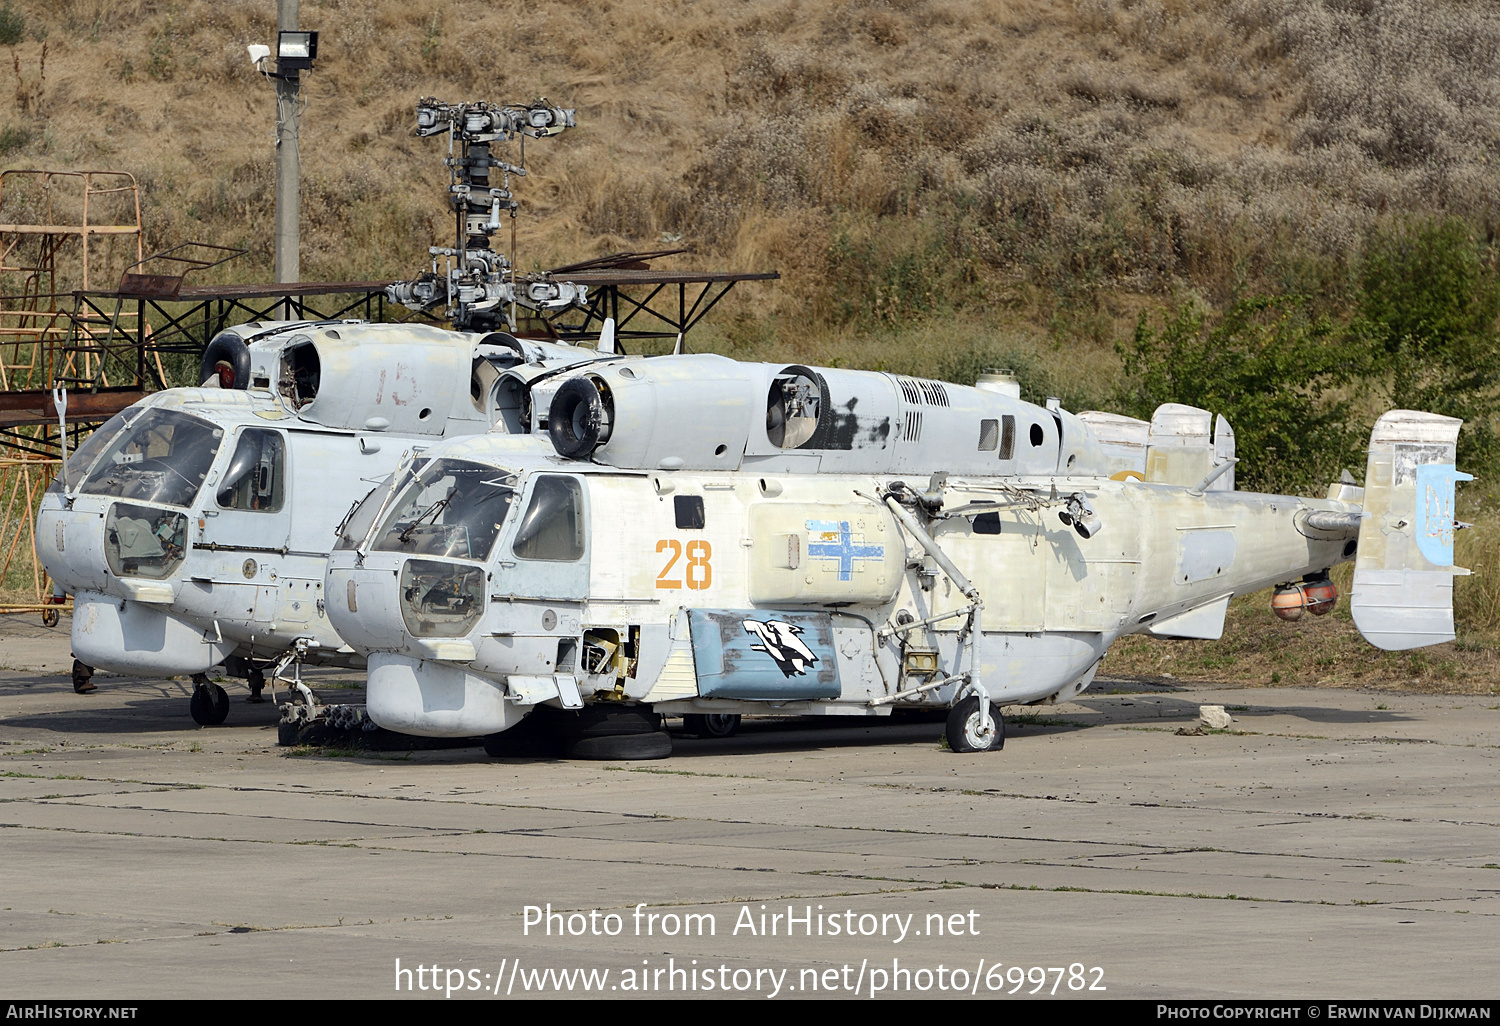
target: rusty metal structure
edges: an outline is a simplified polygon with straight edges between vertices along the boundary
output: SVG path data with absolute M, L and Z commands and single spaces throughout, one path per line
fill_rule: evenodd
M 34 521 L 38 500 L 59 472 L 63 450 L 71 451 L 99 424 L 147 395 L 196 373 L 199 356 L 214 335 L 233 323 L 290 316 L 322 320 L 356 316 L 379 320 L 385 316 L 384 282 L 193 286 L 184 283 L 189 273 L 209 270 L 245 251 L 201 243 L 186 243 L 146 257 L 138 184 L 128 172 L 27 170 L 0 172 L 0 613 L 39 612 L 50 625 L 67 604 L 54 597 L 47 575 L 35 557 Z
M 58 471 L 63 435 L 50 390 L 59 379 L 86 378 L 99 382 L 105 389 L 139 387 L 139 377 L 110 367 L 110 349 L 100 338 L 122 322 L 123 311 L 81 317 L 58 283 L 72 279 L 85 287 L 144 258 L 138 185 L 130 174 L 110 171 L 9 170 L 0 173 L 0 281 L 8 294 L 0 298 L 0 438 L 0 607 L 0 612 L 42 610 L 47 621 L 56 623 L 57 609 L 49 605 L 48 581 L 34 554 L 34 512 L 41 495 Z M 82 401 L 69 431 L 74 434 L 91 419 L 87 408 L 99 400 Z

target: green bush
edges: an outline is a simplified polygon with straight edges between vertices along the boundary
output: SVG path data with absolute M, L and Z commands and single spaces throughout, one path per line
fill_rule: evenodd
M 1216 324 L 1210 325 L 1204 311 L 1187 303 L 1169 314 L 1161 330 L 1152 330 L 1143 314 L 1131 341 L 1117 346 L 1127 376 L 1116 398 L 1123 412 L 1147 419 L 1161 402 L 1183 403 L 1224 415 L 1234 429 L 1240 464 L 1236 471 L 1237 485 L 1248 490 L 1288 493 L 1319 491 L 1345 467 L 1362 469 L 1362 428 L 1354 423 L 1348 390 L 1363 362 L 1356 346 L 1326 317 L 1309 317 L 1304 300 L 1292 297 L 1255 297 L 1236 301 Z
M 24 36 L 26 28 L 26 19 L 19 11 L 15 10 L 12 4 L 7 0 L 0 7 L 0 44 L 7 45 L 13 45 L 21 41 Z
M 24 127 L 7 126 L 0 130 L 0 156 L 5 156 L 24 147 L 31 141 L 32 132 Z
M 1494 248 L 1477 243 L 1466 223 L 1456 219 L 1398 222 L 1374 238 L 1361 266 L 1359 314 L 1350 327 L 1376 357 L 1375 370 L 1388 389 L 1389 404 L 1397 408 L 1418 409 L 1464 418 L 1467 422 L 1461 441 L 1462 452 L 1471 458 L 1489 456 L 1495 447 L 1492 419 L 1500 409 L 1500 334 L 1495 330 L 1500 311 L 1500 276 L 1496 272 Z

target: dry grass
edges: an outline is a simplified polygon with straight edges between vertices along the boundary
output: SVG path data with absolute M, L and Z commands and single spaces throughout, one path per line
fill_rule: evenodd
M 540 94 L 580 108 L 580 130 L 531 149 L 522 260 L 533 266 L 682 237 L 700 250 L 694 262 L 782 269 L 783 284 L 743 294 L 753 311 L 829 317 L 873 307 L 885 283 L 843 274 L 836 242 L 848 223 L 884 234 L 891 219 L 915 222 L 938 241 L 932 252 L 964 262 L 981 298 L 1019 311 L 1033 324 L 1088 337 L 1101 332 L 1076 306 L 1112 322 L 1133 315 L 1131 296 L 1189 287 L 1215 300 L 1245 281 L 1295 276 L 1334 281 L 1372 226 L 1389 212 L 1456 212 L 1489 227 L 1499 180 L 1488 159 L 1500 122 L 1500 13 L 1486 6 L 1399 0 L 1358 4 L 1188 0 L 904 0 L 900 2 L 571 0 L 555 4 L 325 0 L 303 5 L 303 24 L 322 30 L 324 59 L 308 77 L 304 136 L 304 276 L 330 278 L 410 273 L 444 227 L 436 144 L 410 138 L 411 108 L 418 95 L 526 99 Z M 153 249 L 194 237 L 250 246 L 253 255 L 230 274 L 262 278 L 270 267 L 272 91 L 245 60 L 244 45 L 273 37 L 269 0 L 57 0 L 21 5 L 30 33 L 11 50 L 15 96 L 0 132 L 13 164 L 118 166 L 142 179 Z

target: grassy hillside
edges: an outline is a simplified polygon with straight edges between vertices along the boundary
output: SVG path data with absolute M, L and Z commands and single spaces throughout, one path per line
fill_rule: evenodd
M 679 265 L 781 270 L 782 282 L 738 289 L 696 343 L 745 358 L 786 358 L 969 379 L 986 364 L 1014 366 L 1032 395 L 1058 394 L 1073 408 L 1122 404 L 1121 351 L 1142 314 L 1153 326 L 1190 307 L 1212 323 L 1243 296 L 1295 297 L 1318 338 L 1345 338 L 1369 309 L 1367 253 L 1419 223 L 1455 224 L 1471 245 L 1473 275 L 1494 279 L 1500 199 L 1500 8 L 1435 0 L 639 0 L 302 0 L 302 26 L 321 30 L 322 61 L 305 79 L 302 276 L 310 280 L 411 275 L 447 232 L 439 141 L 411 138 L 416 98 L 523 100 L 541 96 L 579 109 L 577 130 L 528 146 L 520 250 L 523 267 L 546 267 L 624 248 L 694 247 Z M 111 168 L 133 172 L 143 187 L 148 251 L 193 239 L 247 247 L 250 255 L 213 273 L 221 280 L 268 280 L 271 272 L 274 90 L 250 68 L 245 44 L 274 41 L 274 0 L 9 0 L 0 4 L 0 75 L 10 75 L 14 97 L 0 106 L 0 165 Z M 1401 390 L 1399 368 L 1375 362 L 1322 388 L 1363 422 Z M 1493 606 L 1466 580 L 1471 623 L 1494 631 Z
M 537 266 L 682 236 L 704 263 L 781 268 L 786 281 L 759 294 L 752 312 L 837 324 L 856 319 L 901 323 L 956 307 L 1017 315 L 1018 326 L 1102 340 L 1148 298 L 1188 289 L 1217 304 L 1245 285 L 1301 281 L 1337 292 L 1370 230 L 1396 214 L 1456 213 L 1492 236 L 1500 176 L 1490 159 L 1500 131 L 1500 12 L 1487 5 L 1391 2 L 1008 0 L 842 3 L 835 0 L 575 0 L 543 4 L 433 0 L 304 0 L 302 25 L 321 29 L 323 60 L 308 76 L 303 131 L 305 277 L 407 274 L 443 227 L 437 142 L 411 139 L 412 106 L 418 95 L 523 100 L 542 95 L 579 108 L 579 130 L 532 147 L 522 256 Z M 246 43 L 274 40 L 273 0 L 9 0 L 20 38 L 5 48 L 16 95 L 0 126 L 5 165 L 113 166 L 141 178 L 152 247 L 205 236 L 253 249 L 234 274 L 263 278 L 271 266 L 273 93 L 245 59 Z

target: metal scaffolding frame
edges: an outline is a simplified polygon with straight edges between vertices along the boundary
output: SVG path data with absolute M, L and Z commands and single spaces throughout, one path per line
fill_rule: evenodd
M 85 290 L 93 277 L 118 271 L 119 262 L 140 262 L 144 256 L 139 191 L 133 175 L 105 170 L 65 171 L 10 169 L 0 173 L 0 277 L 20 276 L 20 293 L 0 298 L 0 410 L 9 404 L 36 407 L 37 415 L 7 419 L 0 413 L 0 595 L 0 612 L 41 610 L 46 622 L 56 622 L 59 607 L 49 602 L 50 582 L 35 555 L 34 518 L 39 499 L 58 471 L 61 431 L 54 407 L 48 412 L 41 402 L 57 379 L 82 375 L 97 377 L 106 389 L 113 389 L 99 355 L 69 346 L 81 331 L 75 309 L 59 308 L 58 301 L 71 295 L 58 290 L 58 273 L 76 272 Z M 100 249 L 97 240 L 123 242 L 127 253 L 120 257 L 117 245 Z M 74 443 L 85 433 L 77 420 L 70 428 Z M 100 219 L 101 208 L 124 216 Z
M 559 338 L 575 341 L 597 336 L 606 317 L 614 319 L 616 336 L 619 340 L 674 339 L 689 332 L 719 303 L 738 282 L 780 279 L 777 272 L 716 272 L 657 270 L 643 269 L 559 270 L 551 273 L 590 288 L 589 307 L 564 311 L 550 321 Z M 650 287 L 644 299 L 633 298 L 625 289 Z M 636 318 L 642 315 L 660 322 L 664 327 L 636 324 Z M 656 303 L 665 292 L 665 303 Z

